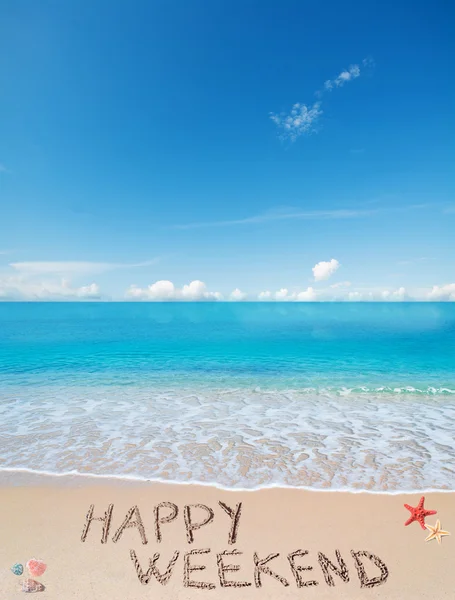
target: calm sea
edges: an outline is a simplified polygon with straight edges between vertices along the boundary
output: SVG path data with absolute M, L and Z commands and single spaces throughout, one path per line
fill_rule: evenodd
M 28 469 L 41 472 L 108 474 L 131 478 L 205 482 L 230 487 L 248 488 L 275 485 L 382 491 L 455 488 L 455 303 L 0 303 L 0 469 Z

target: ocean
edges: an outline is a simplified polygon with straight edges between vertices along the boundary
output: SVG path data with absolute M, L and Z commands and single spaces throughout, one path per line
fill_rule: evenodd
M 132 479 L 205 483 L 230 488 L 254 488 L 275 486 L 391 492 L 430 489 L 455 489 L 455 303 L 9 303 L 0 303 L 0 471 L 28 470 L 39 473 L 101 475 Z

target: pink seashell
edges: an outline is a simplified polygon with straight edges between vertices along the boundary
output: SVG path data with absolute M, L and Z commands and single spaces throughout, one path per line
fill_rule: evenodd
M 21 592 L 22 591 L 28 593 L 32 593 L 44 591 L 45 587 L 42 583 L 39 582 L 32 579 L 27 579 L 22 582 Z
M 46 563 L 39 559 L 37 559 L 31 558 L 26 564 L 27 567 L 29 571 L 32 576 L 37 577 L 41 576 L 45 571 L 47 567 Z

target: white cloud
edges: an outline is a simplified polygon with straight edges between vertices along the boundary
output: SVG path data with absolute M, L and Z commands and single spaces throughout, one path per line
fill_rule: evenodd
M 262 291 L 264 292 L 260 292 L 258 296 L 258 300 L 263 301 L 267 301 L 272 299 L 272 292 L 268 291 Z
M 406 291 L 404 287 L 401 287 L 397 290 L 392 291 L 386 290 L 384 290 L 381 294 L 381 299 L 389 301 L 402 301 L 406 299 L 407 295 Z
M 278 127 L 281 132 L 280 137 L 283 139 L 288 139 L 294 141 L 303 134 L 308 134 L 315 131 L 315 126 L 322 113 L 319 102 L 315 102 L 311 108 L 304 104 L 298 103 L 294 104 L 290 112 L 278 114 L 270 113 L 270 117 Z
M 113 263 L 101 262 L 79 261 L 34 261 L 10 263 L 10 265 L 15 271 L 28 276 L 49 275 L 63 275 L 74 276 L 99 274 L 105 272 L 117 269 L 122 269 L 144 267 L 153 265 L 157 263 L 158 259 L 151 260 L 138 263 Z
M 236 288 L 236 289 L 232 291 L 229 297 L 231 301 L 242 301 L 246 299 L 247 298 L 247 294 L 243 292 L 238 288 Z
M 358 291 L 349 292 L 345 300 L 354 302 L 359 301 L 380 301 L 381 299 L 380 294 L 371 291 L 367 292 L 367 291 L 362 292 Z
M 269 291 L 264 291 L 258 294 L 258 300 L 263 301 L 291 302 L 303 302 L 314 301 L 317 299 L 317 295 L 315 291 L 312 287 L 308 287 L 307 290 L 300 292 L 296 292 L 290 293 L 287 288 L 283 288 L 273 293 Z
M 432 290 L 427 295 L 428 300 L 435 301 L 455 301 L 455 283 L 451 283 L 453 284 L 448 284 L 440 286 L 433 286 Z
M 270 113 L 270 117 L 278 127 L 281 139 L 288 139 L 293 142 L 299 137 L 304 134 L 309 134 L 316 131 L 315 127 L 318 120 L 323 113 L 320 100 L 311 106 L 303 103 L 295 103 L 289 113 L 284 112 L 279 114 Z M 325 81 L 323 89 L 315 92 L 317 97 L 321 98 L 325 92 L 329 92 L 336 88 L 342 87 L 346 83 L 359 77 L 361 73 L 360 65 L 354 64 L 349 67 L 349 69 L 344 70 L 334 79 Z M 367 68 L 373 65 L 372 59 L 364 59 L 362 62 L 362 68 Z
M 336 259 L 332 259 L 329 261 L 322 261 L 316 264 L 312 269 L 315 281 L 320 281 L 328 279 L 331 275 L 337 271 L 341 264 Z
M 283 288 L 281 289 L 275 293 L 275 296 L 274 296 L 276 300 L 287 300 L 289 299 L 288 290 L 285 288 Z
M 312 287 L 308 287 L 306 291 L 301 292 L 297 294 L 297 301 L 310 301 L 308 302 L 314 301 L 317 299 L 317 295 L 315 291 Z
M 126 294 L 131 298 L 157 300 L 161 300 L 174 299 L 175 295 L 175 288 L 172 282 L 165 280 L 161 280 L 145 288 L 140 288 L 132 284 Z
M 348 70 L 343 70 L 335 79 L 331 80 L 327 80 L 324 84 L 324 90 L 330 91 L 337 87 L 342 87 L 345 83 L 354 79 L 360 76 L 360 69 L 359 65 L 351 65 Z
M 408 300 L 417 300 L 417 298 L 411 298 L 404 287 L 401 287 L 395 290 L 367 289 L 352 291 L 341 298 L 342 300 L 353 301 L 359 301 L 366 302 L 370 301 L 377 302 L 398 302 Z
M 363 299 L 363 295 L 360 292 L 356 291 L 354 292 L 349 292 L 348 295 L 348 300 L 353 301 L 360 301 Z
M 349 281 L 344 281 L 340 282 L 330 285 L 330 288 L 336 289 L 339 288 L 349 287 L 351 286 L 351 282 Z
M 89 285 L 78 287 L 73 287 L 67 279 L 63 279 L 55 281 L 38 281 L 16 276 L 0 278 L 0 297 L 6 300 L 68 300 L 99 299 L 101 296 L 99 287 L 95 282 Z
M 205 300 L 221 300 L 223 299 L 222 295 L 218 292 L 211 292 L 207 291 L 207 288 L 205 283 L 196 279 L 189 284 L 183 286 L 181 293 L 184 300 L 196 301 Z
M 208 291 L 205 283 L 198 280 L 193 281 L 181 288 L 176 288 L 172 282 L 167 280 L 162 280 L 154 283 L 145 288 L 141 288 L 132 284 L 125 294 L 128 298 L 141 300 L 158 301 L 216 301 L 224 299 L 219 292 L 212 292 Z

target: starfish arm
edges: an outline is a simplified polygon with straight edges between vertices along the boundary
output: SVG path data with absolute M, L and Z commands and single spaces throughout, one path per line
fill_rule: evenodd
M 428 516 L 437 514 L 437 511 L 433 510 L 425 510 L 424 513 L 425 516 Z
M 422 517 L 418 517 L 417 519 L 422 529 L 425 529 L 426 525 L 425 524 L 424 518 Z
M 422 496 L 419 502 L 418 507 L 420 509 L 422 509 L 424 504 L 425 498 L 426 497 Z
M 404 525 L 406 526 L 410 524 L 415 520 L 413 516 L 411 516 L 405 523 Z
M 425 538 L 425 541 L 429 541 L 433 539 L 435 536 L 434 530 L 430 535 L 427 536 L 427 538 Z
M 413 512 L 414 508 L 407 504 L 404 504 L 404 507 L 411 512 Z

